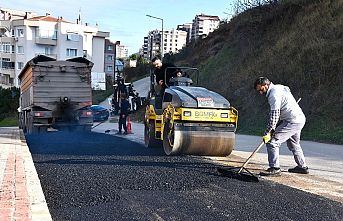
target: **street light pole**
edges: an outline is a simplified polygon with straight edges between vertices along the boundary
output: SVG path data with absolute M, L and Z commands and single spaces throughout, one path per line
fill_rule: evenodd
M 113 78 L 114 76 L 113 81 L 113 85 L 115 84 L 116 72 L 116 64 L 117 50 L 117 45 L 120 45 L 120 41 L 116 41 L 114 44 L 114 69 Z
M 156 19 L 161 20 L 162 27 L 161 40 L 161 45 L 160 43 L 161 51 L 161 60 L 163 59 L 163 55 L 164 55 L 163 51 L 164 51 L 163 49 L 164 45 L 163 38 L 164 32 L 163 28 L 164 30 L 163 23 L 163 19 L 161 18 L 149 15 L 145 15 L 148 17 L 150 17 Z

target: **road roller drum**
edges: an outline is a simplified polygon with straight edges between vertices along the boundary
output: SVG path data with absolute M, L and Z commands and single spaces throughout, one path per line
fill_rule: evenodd
M 153 147 L 163 147 L 166 155 L 179 155 L 183 154 L 192 155 L 223 156 L 227 156 L 231 154 L 235 144 L 235 132 L 237 127 L 238 113 L 236 109 L 230 105 L 229 101 L 219 94 L 202 87 L 192 86 L 192 80 L 187 78 L 195 75 L 189 74 L 193 71 L 198 69 L 190 68 L 186 68 L 186 72 L 183 68 L 178 67 L 178 71 L 182 73 L 187 73 L 187 77 L 176 78 L 172 79 L 173 85 L 168 86 L 164 91 L 163 97 L 157 94 L 151 93 L 150 103 L 147 106 L 145 114 L 145 145 L 150 148 Z M 152 75 L 151 79 L 154 79 Z

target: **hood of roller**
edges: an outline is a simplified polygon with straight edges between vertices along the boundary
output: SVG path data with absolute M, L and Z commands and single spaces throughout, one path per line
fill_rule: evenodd
M 179 105 L 178 106 L 194 108 L 227 108 L 231 107 L 229 101 L 219 94 L 202 87 L 177 86 L 173 86 L 169 88 L 172 92 L 173 96 L 173 102 L 179 103 Z

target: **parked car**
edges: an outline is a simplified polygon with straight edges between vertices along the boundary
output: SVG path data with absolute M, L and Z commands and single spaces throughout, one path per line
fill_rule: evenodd
M 93 115 L 93 121 L 104 121 L 108 120 L 109 116 L 109 112 L 108 109 L 102 106 L 98 105 L 93 105 L 89 108 L 91 108 Z

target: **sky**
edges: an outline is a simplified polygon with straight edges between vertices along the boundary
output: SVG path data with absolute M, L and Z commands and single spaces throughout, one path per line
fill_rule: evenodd
M 218 16 L 222 20 L 226 19 L 232 15 L 234 3 L 238 0 L 216 0 L 212 1 L 208 0 L 67 0 L 0 0 L 0 7 L 19 10 L 36 12 L 38 16 L 48 13 L 54 17 L 62 17 L 66 20 L 72 22 L 76 22 L 80 12 L 83 24 L 87 22 L 91 26 L 98 24 L 99 31 L 110 32 L 110 39 L 114 41 L 120 41 L 122 45 L 128 46 L 129 54 L 137 53 L 142 46 L 144 38 L 150 30 L 161 29 L 162 24 L 161 20 L 148 17 L 145 15 L 151 15 L 163 19 L 164 30 L 176 29 L 177 25 L 192 22 L 196 15 L 200 14 L 213 15 Z

